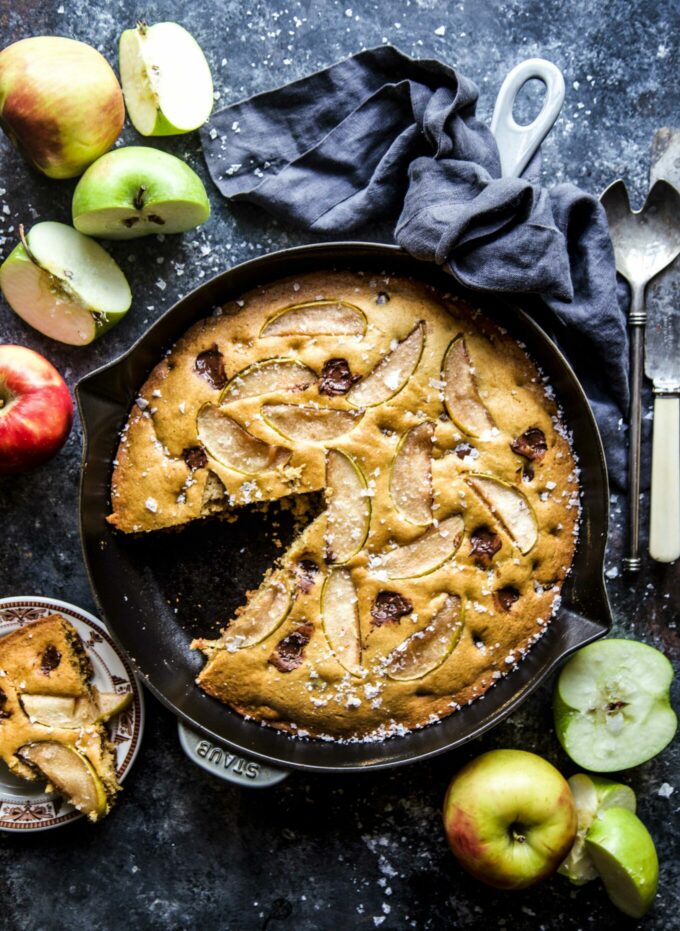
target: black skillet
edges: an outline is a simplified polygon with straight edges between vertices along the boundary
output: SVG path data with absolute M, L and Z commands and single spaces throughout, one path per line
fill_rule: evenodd
M 358 243 L 332 243 L 306 246 L 266 255 L 228 270 L 200 286 L 169 309 L 123 357 L 82 379 L 75 390 L 85 433 L 79 506 L 82 546 L 91 586 L 102 617 L 133 661 L 145 684 L 180 719 L 182 744 L 196 762 L 228 778 L 250 783 L 277 781 L 268 767 L 336 771 L 403 765 L 458 747 L 488 730 L 517 708 L 568 654 L 607 633 L 612 619 L 602 576 L 608 519 L 608 484 L 601 440 L 587 400 L 570 366 L 542 329 L 520 309 L 494 300 L 481 305 L 486 313 L 522 342 L 552 384 L 573 437 L 580 468 L 583 496 L 580 535 L 572 571 L 564 586 L 561 607 L 545 633 L 515 670 L 490 690 L 485 697 L 439 723 L 401 737 L 367 743 L 342 743 L 297 739 L 247 720 L 201 692 L 193 681 L 204 660 L 188 647 L 192 637 L 214 635 L 217 622 L 242 603 L 245 591 L 256 586 L 277 555 L 267 531 L 276 519 L 280 537 L 292 531 L 285 512 L 266 515 L 246 510 L 235 524 L 218 520 L 198 521 L 179 532 L 162 532 L 135 538 L 112 530 L 104 519 L 110 511 L 109 484 L 120 432 L 141 384 L 166 350 L 195 321 L 210 314 L 214 307 L 257 285 L 291 275 L 336 268 L 411 275 L 451 292 L 453 280 L 433 266 L 416 261 L 394 246 Z

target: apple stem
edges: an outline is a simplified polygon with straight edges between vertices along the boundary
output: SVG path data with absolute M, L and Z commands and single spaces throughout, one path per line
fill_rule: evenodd
M 22 244 L 25 250 L 30 261 L 37 266 L 40 267 L 38 262 L 32 252 L 28 244 L 27 239 L 25 233 L 25 229 L 23 224 L 19 224 L 19 236 Z
M 139 31 L 142 35 L 146 35 L 147 29 L 148 29 L 148 25 L 146 21 L 139 19 L 136 24 Z
M 139 189 L 136 194 L 133 201 L 133 206 L 138 210 L 142 210 L 144 203 L 144 195 L 146 191 L 146 185 L 140 185 Z

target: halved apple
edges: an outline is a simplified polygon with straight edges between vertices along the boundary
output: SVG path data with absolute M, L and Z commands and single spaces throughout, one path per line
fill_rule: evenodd
M 260 337 L 295 335 L 316 336 L 364 335 L 367 327 L 367 317 L 359 307 L 344 301 L 320 300 L 292 305 L 279 310 L 266 321 L 260 333 Z
M 444 391 L 444 404 L 451 420 L 465 433 L 471 436 L 477 437 L 494 427 L 490 413 L 480 399 L 473 367 L 471 363 L 464 336 L 461 334 L 454 338 L 447 348 L 442 365 L 442 380 L 445 384 Z
M 460 545 L 463 536 L 464 522 L 460 515 L 454 515 L 438 523 L 438 527 L 431 527 L 413 542 L 400 546 L 386 554 L 381 560 L 380 568 L 386 570 L 389 579 L 417 578 L 432 573 L 452 557 Z
M 428 625 L 423 629 L 412 634 L 394 650 L 388 659 L 386 671 L 389 678 L 399 681 L 409 681 L 422 678 L 437 668 L 445 661 L 459 641 L 463 628 L 464 609 L 462 599 L 456 595 L 449 594 Z
M 339 564 L 345 563 L 355 555 L 364 545 L 369 529 L 371 510 L 370 499 L 366 493 L 367 483 L 361 468 L 354 458 L 337 449 L 330 449 L 326 456 L 326 486 L 328 498 L 328 504 L 326 512 L 327 526 L 325 538 L 327 557 L 330 561 Z
M 317 380 L 316 374 L 309 368 L 297 360 L 285 358 L 273 358 L 253 363 L 235 375 L 227 384 L 220 395 L 219 402 L 224 404 L 277 391 L 287 391 L 304 390 Z
M 191 34 L 176 22 L 163 22 L 152 25 L 138 22 L 136 28 L 122 31 L 119 46 L 119 60 L 122 88 L 129 117 L 136 130 L 144 136 L 163 136 L 190 132 L 202 126 L 210 115 L 213 105 L 213 85 L 210 69 L 202 50 Z
M 309 442 L 327 442 L 352 430 L 359 423 L 364 413 L 317 407 L 308 407 L 292 404 L 264 404 L 261 409 L 262 418 L 270 427 L 288 439 Z
M 89 344 L 122 319 L 130 307 L 132 295 L 124 274 L 110 255 L 97 243 L 65 224 L 54 222 L 42 222 L 35 225 L 24 238 L 21 226 L 22 240 L 0 266 L 0 289 L 16 314 L 40 333 L 66 344 L 80 346 Z
M 362 651 L 357 594 L 349 570 L 340 568 L 330 570 L 324 585 L 321 597 L 321 605 L 323 629 L 329 644 L 338 662 L 353 675 L 359 675 L 361 671 L 361 655 Z
M 408 430 L 401 438 L 392 464 L 390 478 L 390 493 L 395 506 L 405 519 L 411 523 L 422 525 L 429 524 L 432 519 L 432 447 L 435 425 L 432 421 L 426 421 Z
M 93 822 L 105 815 L 108 808 L 107 794 L 104 785 L 88 759 L 74 748 L 55 741 L 39 741 L 27 745 L 16 751 L 19 758 L 36 768 L 74 807 L 88 816 Z
M 516 543 L 524 556 L 534 547 L 538 537 L 538 524 L 533 508 L 523 493 L 508 483 L 490 476 L 479 474 L 471 474 L 465 480 L 503 525 L 508 533 Z
M 291 450 L 284 447 L 273 446 L 255 437 L 218 407 L 211 404 L 205 404 L 199 410 L 197 417 L 197 430 L 198 438 L 208 454 L 229 468 L 244 474 L 251 475 L 273 470 L 284 464 L 290 458 Z
M 258 644 L 276 630 L 287 617 L 292 605 L 291 593 L 285 575 L 281 572 L 277 572 L 270 579 L 248 602 L 241 613 L 230 622 L 219 641 L 197 641 L 195 645 L 202 649 L 207 646 L 226 648 L 231 652 Z
M 422 321 L 378 363 L 372 371 L 353 386 L 346 396 L 349 403 L 358 408 L 373 407 L 385 402 L 397 394 L 404 388 L 420 361 L 425 341 L 425 327 Z

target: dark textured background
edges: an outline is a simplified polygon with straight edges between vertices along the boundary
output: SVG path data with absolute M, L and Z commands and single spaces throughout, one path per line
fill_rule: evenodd
M 85 823 L 31 837 L 4 835 L 0 842 L 0 926 L 4 929 L 279 929 L 412 928 L 615 929 L 625 924 L 596 882 L 578 890 L 558 876 L 536 890 L 501 895 L 462 876 L 443 841 L 439 811 L 446 784 L 456 768 L 473 755 L 490 747 L 511 746 L 539 751 L 569 775 L 574 768 L 559 749 L 551 727 L 550 684 L 533 696 L 520 712 L 465 751 L 402 770 L 337 778 L 296 774 L 274 790 L 248 791 L 225 785 L 186 762 L 178 746 L 174 718 L 150 698 L 143 749 L 116 811 L 98 827 Z M 192 31 L 208 55 L 221 105 L 303 75 L 363 47 L 391 41 L 409 54 L 442 57 L 475 80 L 481 88 L 480 114 L 488 118 L 503 75 L 520 60 L 536 55 L 553 59 L 564 71 L 568 96 L 560 119 L 544 147 L 544 178 L 573 181 L 596 193 L 617 176 L 626 176 L 639 203 L 646 193 L 649 145 L 656 127 L 679 122 L 677 85 L 680 14 L 675 0 L 535 0 L 511 2 L 496 0 L 350 0 L 175 2 L 140 4 L 95 0 L 0 0 L 0 44 L 35 34 L 62 34 L 91 42 L 115 65 L 118 34 L 138 18 L 178 20 Z M 111 248 L 130 280 L 136 298 L 127 319 L 91 348 L 69 349 L 30 331 L 0 299 L 0 341 L 30 345 L 54 362 L 71 383 L 128 348 L 152 320 L 192 286 L 239 260 L 310 239 L 306 234 L 288 230 L 256 210 L 228 208 L 209 185 L 214 217 L 202 228 L 179 238 L 141 240 Z M 81 440 L 77 424 L 62 454 L 35 474 L 0 482 L 0 595 L 45 594 L 94 609 L 79 550 L 76 505 Z M 678 566 L 649 565 L 633 583 L 618 575 L 622 536 L 622 501 L 614 496 L 607 574 L 617 633 L 651 642 L 678 663 Z M 656 839 L 661 861 L 660 896 L 642 926 L 665 930 L 680 927 L 680 832 L 677 828 L 680 764 L 677 743 L 658 758 L 624 776 L 638 792 L 640 812 Z M 29 171 L 4 138 L 0 140 L 0 261 L 16 243 L 18 223 L 49 219 L 68 221 L 72 182 L 52 182 Z M 153 143 L 187 159 L 208 182 L 196 135 Z M 657 795 L 664 781 L 676 788 L 670 799 Z M 127 125 L 121 141 L 141 142 Z

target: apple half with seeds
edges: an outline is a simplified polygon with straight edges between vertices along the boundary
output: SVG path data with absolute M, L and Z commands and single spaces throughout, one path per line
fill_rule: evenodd
M 359 675 L 361 671 L 361 660 L 362 650 L 357 593 L 349 569 L 337 568 L 330 571 L 324 583 L 321 596 L 321 609 L 323 629 L 330 647 L 339 663 L 353 675 Z
M 422 678 L 438 668 L 449 656 L 459 641 L 463 630 L 464 607 L 461 598 L 456 595 L 449 594 L 426 627 L 410 636 L 394 650 L 388 659 L 386 671 L 389 678 L 399 681 L 410 681 Z
M 17 756 L 41 774 L 77 809 L 88 816 L 93 822 L 105 815 L 108 809 L 108 798 L 104 785 L 87 758 L 74 748 L 55 741 L 40 741 L 26 745 L 17 751 Z
M 367 483 L 361 468 L 354 458 L 337 449 L 330 449 L 326 456 L 326 486 L 328 501 L 326 512 L 327 527 L 325 538 L 327 558 L 337 564 L 347 563 L 363 546 L 368 534 L 371 512 L 371 503 L 367 493 Z
M 538 539 L 538 524 L 533 508 L 523 493 L 508 483 L 490 476 L 479 474 L 469 474 L 465 480 L 502 524 L 507 532 L 517 545 L 524 556 L 531 551 Z
M 81 177 L 75 189 L 72 204 L 73 226 L 82 233 L 99 238 L 122 240 L 152 235 L 181 233 L 201 225 L 210 217 L 210 204 L 203 182 L 187 164 L 175 156 L 157 149 L 143 146 L 129 146 L 112 150 L 92 164 Z
M 413 330 L 386 355 L 380 361 L 370 373 L 365 376 L 351 388 L 347 395 L 348 402 L 358 408 L 374 407 L 392 398 L 403 389 L 416 369 L 422 355 L 425 341 L 425 325 L 421 320 Z
M 625 914 L 636 919 L 643 917 L 654 901 L 658 885 L 659 868 L 656 850 L 652 837 L 642 821 L 627 807 L 612 807 L 597 815 L 586 835 L 585 846 L 613 904 Z
M 473 437 L 480 437 L 493 428 L 494 423 L 489 412 L 480 398 L 474 371 L 463 334 L 452 339 L 445 353 L 442 368 L 442 380 L 445 384 L 444 391 L 444 404 L 451 420 L 465 433 Z
M 121 320 L 131 307 L 132 295 L 124 274 L 110 255 L 97 243 L 65 224 L 48 221 L 37 224 L 26 234 L 20 226 L 21 241 L 0 266 L 0 289 L 15 313 L 36 330 L 57 341 L 76 346 L 88 345 Z
M 431 527 L 413 542 L 395 548 L 382 557 L 379 568 L 385 571 L 390 579 L 418 578 L 433 572 L 451 558 L 458 549 L 462 540 L 464 525 L 463 518 L 459 515 L 454 515 L 438 523 L 438 527 Z
M 261 330 L 260 337 L 267 337 L 296 335 L 317 336 L 364 335 L 367 327 L 367 317 L 359 307 L 343 301 L 319 300 L 284 307 L 268 318 Z
M 285 358 L 273 358 L 253 363 L 239 372 L 227 383 L 219 398 L 220 404 L 227 404 L 247 398 L 282 391 L 302 391 L 316 382 L 317 376 L 312 370 L 297 360 Z
M 291 450 L 284 447 L 273 446 L 254 436 L 218 407 L 209 403 L 203 405 L 199 410 L 196 423 L 198 438 L 208 454 L 214 459 L 233 470 L 248 475 L 274 470 L 284 464 L 290 458 Z
M 627 785 L 589 774 L 578 773 L 568 779 L 576 807 L 577 819 L 577 835 L 570 853 L 560 866 L 558 872 L 567 877 L 574 885 L 580 885 L 597 878 L 598 874 L 594 864 L 585 846 L 585 836 L 596 816 L 611 807 L 624 807 L 635 813 L 636 807 L 636 799 L 634 791 Z
M 176 22 L 162 22 L 150 26 L 139 21 L 134 29 L 125 30 L 121 35 L 119 46 L 119 63 L 122 87 L 129 117 L 136 130 L 143 136 L 163 136 L 187 133 L 197 129 L 207 121 L 213 106 L 213 84 L 210 69 L 202 49 L 190 33 Z
M 674 736 L 677 726 L 677 718 L 671 706 L 669 692 L 673 674 L 671 663 L 661 652 L 646 644 L 624 639 L 605 639 L 582 648 L 564 666 L 557 681 L 554 698 L 554 713 L 557 736 L 565 751 L 579 766 L 594 772 L 613 772 L 636 766 L 650 759 L 664 749 Z
M 363 416 L 363 412 L 348 411 L 316 407 L 308 407 L 292 404 L 264 404 L 261 409 L 261 416 L 266 424 L 287 439 L 308 442 L 327 442 L 347 433 L 357 425 Z
M 435 426 L 431 421 L 426 421 L 408 430 L 400 439 L 391 468 L 389 488 L 392 500 L 396 508 L 409 523 L 424 525 L 431 523 L 433 498 L 432 481 L 432 449 Z

